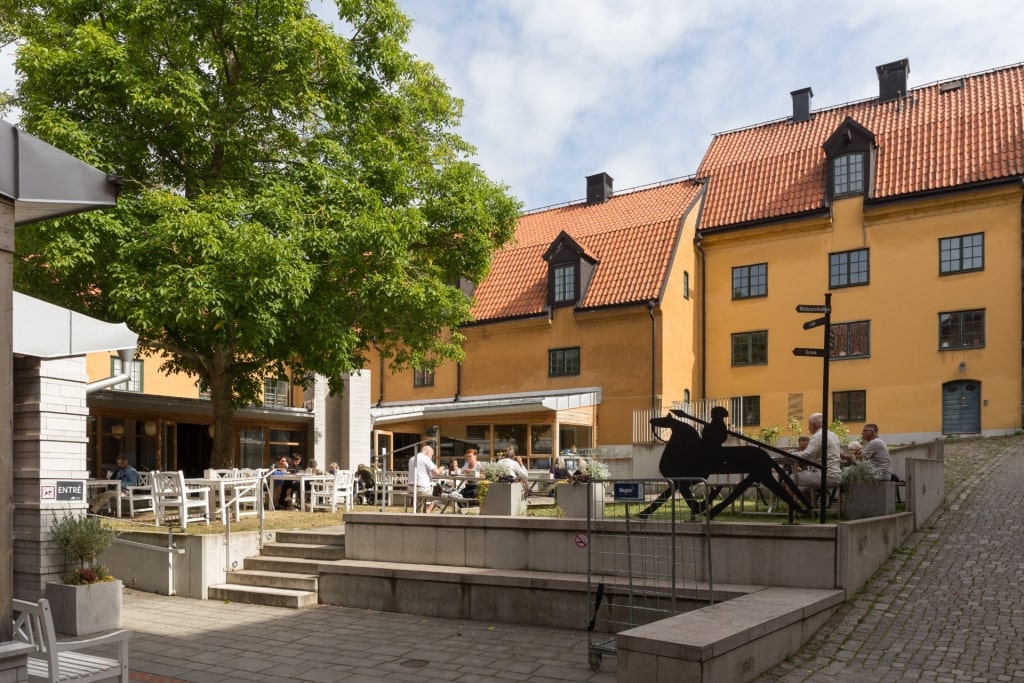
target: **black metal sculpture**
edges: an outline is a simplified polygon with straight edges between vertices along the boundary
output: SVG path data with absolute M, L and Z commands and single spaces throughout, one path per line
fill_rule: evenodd
M 675 415 L 692 419 L 705 425 L 702 436 L 692 426 L 670 415 L 651 419 L 652 428 L 670 428 L 671 434 L 661 456 L 658 469 L 663 476 L 670 479 L 700 478 L 706 479 L 712 474 L 742 474 L 746 475 L 721 502 L 709 508 L 722 487 L 712 488 L 703 502 L 695 498 L 687 481 L 674 482 L 637 517 L 646 519 L 673 496 L 678 488 L 695 515 L 706 511 L 712 519 L 754 484 L 762 484 L 795 510 L 802 512 L 809 511 L 810 505 L 783 468 L 762 448 L 753 446 L 739 446 L 727 447 L 722 445 L 730 434 L 748 441 L 754 440 L 726 429 L 725 422 L 728 412 L 723 408 L 717 407 L 712 410 L 711 421 L 705 422 L 676 410 L 669 411 Z

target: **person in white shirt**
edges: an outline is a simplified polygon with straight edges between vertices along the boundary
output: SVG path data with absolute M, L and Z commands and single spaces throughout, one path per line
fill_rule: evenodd
M 827 458 L 822 455 L 822 434 L 823 414 L 815 413 L 808 417 L 808 426 L 811 436 L 808 446 L 795 454 L 805 459 L 819 462 L 824 462 L 826 470 L 826 482 L 829 487 L 839 486 L 841 479 L 841 447 L 837 436 L 829 430 L 827 442 Z M 821 471 L 813 467 L 801 467 L 793 477 L 794 481 L 803 494 L 807 496 L 821 486 Z
M 433 492 L 433 485 L 431 477 L 444 474 L 443 468 L 435 465 L 432 459 L 434 452 L 432 446 L 426 445 L 409 461 L 409 482 L 410 489 L 415 489 L 416 496 L 431 496 Z M 433 501 L 427 501 L 424 507 L 425 513 L 430 513 L 434 506 Z
M 525 483 L 527 481 L 529 474 L 525 467 L 514 458 L 514 451 L 510 449 L 504 452 L 503 457 L 499 462 L 503 464 L 504 468 L 508 474 Z

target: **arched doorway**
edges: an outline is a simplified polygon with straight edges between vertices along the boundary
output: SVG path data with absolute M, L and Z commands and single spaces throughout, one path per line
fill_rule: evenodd
M 981 383 L 977 381 L 965 380 L 950 382 L 943 385 L 942 416 L 942 434 L 977 434 L 981 432 L 980 410 L 981 406 Z

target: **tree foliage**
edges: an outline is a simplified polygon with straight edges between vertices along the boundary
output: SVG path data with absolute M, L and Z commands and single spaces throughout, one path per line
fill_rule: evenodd
M 312 13 L 304 0 L 0 0 L 5 11 L 0 34 L 19 37 L 17 105 L 27 131 L 124 180 L 117 208 L 18 229 L 15 278 L 20 290 L 106 320 L 125 321 L 140 337 L 140 346 L 167 354 L 166 371 L 194 373 L 211 392 L 216 428 L 213 466 L 230 465 L 232 408 L 260 402 L 263 378 L 290 372 L 300 384 L 319 372 L 339 391 L 343 374 L 363 367 L 370 348 L 378 349 L 393 367 L 425 367 L 462 355 L 458 326 L 470 320 L 470 302 L 456 286 L 460 279 L 479 282 L 488 272 L 491 253 L 511 238 L 520 207 L 503 185 L 490 181 L 472 160 L 475 150 L 456 134 L 462 107 L 431 67 L 403 49 L 411 24 L 391 0 L 337 0 L 340 33 Z

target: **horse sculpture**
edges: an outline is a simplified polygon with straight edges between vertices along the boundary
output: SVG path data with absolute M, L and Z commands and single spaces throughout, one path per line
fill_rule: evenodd
M 680 490 L 694 514 L 700 514 L 706 510 L 712 519 L 754 484 L 762 484 L 795 510 L 802 512 L 809 511 L 809 504 L 784 469 L 763 450 L 754 446 L 742 446 L 728 447 L 720 445 L 725 438 L 718 433 L 724 430 L 724 418 L 728 413 L 722 408 L 716 408 L 712 415 L 713 420 L 705 429 L 707 439 L 703 439 L 692 426 L 670 415 L 650 419 L 652 428 L 669 428 L 672 432 L 660 458 L 659 469 L 662 476 L 671 479 L 706 479 L 712 474 L 742 474 L 746 475 L 721 502 L 712 507 L 711 503 L 722 487 L 713 488 L 705 501 L 698 501 L 694 496 L 687 481 L 675 482 L 637 516 L 645 520 Z M 679 410 L 672 413 L 682 414 Z

